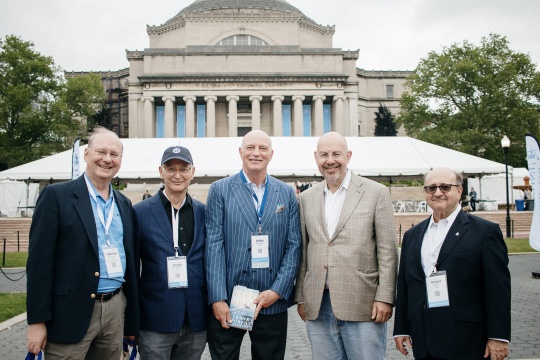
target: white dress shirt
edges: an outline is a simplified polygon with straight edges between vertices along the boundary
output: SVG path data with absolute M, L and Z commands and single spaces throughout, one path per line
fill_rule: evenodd
M 326 185 L 324 189 L 325 197 L 324 195 L 325 211 L 325 220 L 328 233 L 331 239 L 335 231 L 339 218 L 340 214 L 347 192 L 350 183 L 351 177 L 351 172 L 347 168 L 347 173 L 345 177 L 337 191 L 333 194 Z
M 427 229 L 422 243 L 421 256 L 422 265 L 426 276 L 427 277 L 434 271 L 440 251 L 440 250 L 448 232 L 460 211 L 461 207 L 458 205 L 454 211 L 446 218 L 441 220 L 437 223 L 434 222 L 432 214 L 429 225 Z

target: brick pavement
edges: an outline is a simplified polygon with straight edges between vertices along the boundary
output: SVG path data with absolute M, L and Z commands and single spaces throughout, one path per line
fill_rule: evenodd
M 532 279 L 532 271 L 540 270 L 540 253 L 510 256 L 510 269 L 512 276 L 512 338 L 510 359 L 529 359 L 540 360 L 540 279 Z M 21 359 L 25 355 L 26 321 L 20 321 L 6 328 L 6 323 L 0 324 L 0 360 L 14 360 Z M 304 325 L 297 315 L 295 306 L 289 310 L 289 329 L 285 360 L 311 360 L 311 352 Z M 4 276 L 0 274 L 0 292 L 19 291 L 25 291 L 26 277 L 16 282 L 7 281 Z M 406 359 L 395 349 L 391 334 L 391 330 L 393 326 L 393 320 L 390 320 L 388 330 L 387 354 L 385 358 L 391 360 Z M 250 359 L 249 342 L 249 337 L 246 335 L 241 352 L 240 360 L 246 360 Z M 210 360 L 209 351 L 205 350 L 202 360 Z M 17 271 L 8 268 L 7 273 Z

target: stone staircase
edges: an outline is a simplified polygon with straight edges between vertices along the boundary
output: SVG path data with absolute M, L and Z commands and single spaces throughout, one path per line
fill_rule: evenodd
M 4 242 L 6 246 L 6 252 L 13 251 L 28 251 L 29 235 L 30 226 L 32 219 L 28 217 L 19 218 L 1 217 L 0 220 L 0 252 L 4 252 Z
M 0 252 L 3 252 L 4 238 L 6 241 L 6 251 L 28 251 L 28 245 L 29 231 L 32 218 L 14 218 L 0 217 Z M 513 231 L 513 237 L 518 238 L 528 238 L 533 215 L 533 211 L 511 211 L 510 216 L 512 221 Z M 409 229 L 420 222 L 429 217 L 430 213 L 395 213 L 396 233 L 400 242 L 404 233 Z M 498 224 L 505 235 L 506 233 L 506 211 L 478 211 L 473 214 Z
M 517 238 L 528 238 L 533 215 L 533 211 L 511 211 L 510 215 L 512 226 L 512 237 Z M 395 213 L 396 231 L 400 242 L 404 233 L 413 226 L 417 224 L 430 216 L 430 213 Z M 506 211 L 478 211 L 473 213 L 474 215 L 499 224 L 504 236 L 506 233 Z

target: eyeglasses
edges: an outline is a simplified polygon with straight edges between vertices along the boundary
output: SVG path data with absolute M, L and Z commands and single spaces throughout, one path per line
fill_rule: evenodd
M 163 166 L 163 168 L 165 172 L 168 176 L 174 176 L 178 172 L 183 176 L 185 176 L 189 174 L 191 172 L 192 168 L 193 167 L 185 168 L 178 168 L 178 169 L 171 166 L 169 167 Z
M 440 189 L 442 193 L 447 193 L 451 191 L 452 186 L 458 187 L 462 185 L 446 184 L 442 184 L 440 185 L 432 185 L 424 186 L 424 190 L 429 194 L 434 194 L 437 190 L 438 187 Z
M 104 150 L 100 149 L 96 149 L 98 150 L 94 150 L 94 151 L 98 156 L 103 158 L 107 156 L 108 155 L 110 156 L 111 160 L 116 160 L 123 156 L 122 155 L 116 152 L 108 152 Z

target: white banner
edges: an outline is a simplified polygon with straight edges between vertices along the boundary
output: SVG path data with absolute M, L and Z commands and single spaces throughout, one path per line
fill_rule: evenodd
M 530 178 L 530 184 L 532 187 L 532 197 L 535 201 L 533 217 L 530 232 L 530 236 L 529 241 L 532 248 L 540 252 L 540 150 L 538 140 L 532 135 L 528 134 L 526 137 L 526 146 L 528 167 Z
M 73 145 L 72 160 L 72 179 L 74 179 L 78 178 L 79 174 L 79 149 L 80 139 L 76 138 Z

